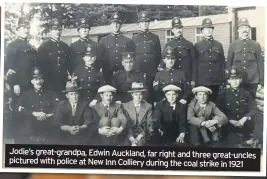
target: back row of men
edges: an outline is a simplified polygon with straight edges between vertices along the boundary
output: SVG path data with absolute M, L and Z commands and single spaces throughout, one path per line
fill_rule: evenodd
M 116 100 L 125 103 L 130 101 L 132 97 L 128 92 L 133 82 L 142 82 L 148 89 L 144 99 L 152 104 L 161 100 L 165 97 L 163 89 L 169 85 L 174 85 L 181 89 L 182 95 L 179 95 L 179 102 L 186 105 L 193 97 L 191 89 L 196 86 L 207 86 L 212 92 L 211 100 L 215 101 L 219 87 L 226 81 L 226 77 L 233 65 L 242 75 L 242 86 L 247 90 L 255 97 L 257 87 L 263 86 L 264 76 L 264 66 L 259 43 L 249 39 L 250 27 L 247 19 L 240 19 L 238 25 L 238 30 L 240 38 L 231 44 L 229 48 L 227 61 L 225 60 L 223 47 L 221 43 L 213 39 L 212 35 L 214 27 L 209 18 L 203 20 L 201 29 L 204 35 L 204 39 L 194 45 L 182 37 L 182 31 L 183 27 L 180 19 L 176 17 L 172 20 L 172 31 L 175 37 L 165 45 L 162 57 L 159 37 L 148 30 L 150 19 L 147 12 L 141 12 L 139 16 L 139 24 L 141 28 L 141 32 L 134 36 L 132 40 L 124 36 L 120 31 L 122 22 L 118 13 L 113 14 L 111 25 L 113 32 L 101 40 L 99 44 L 90 40 L 89 35 L 90 27 L 85 18 L 80 20 L 78 30 L 80 36 L 79 40 L 69 46 L 60 40 L 62 29 L 62 23 L 57 19 L 53 19 L 51 23 L 51 39 L 43 43 L 36 52 L 27 41 L 29 33 L 29 23 L 26 19 L 20 18 L 18 24 L 17 31 L 19 38 L 8 45 L 5 51 L 5 70 L 8 84 L 12 87 L 14 104 L 16 104 L 24 92 L 32 88 L 32 68 L 38 65 L 44 75 L 44 88 L 50 89 L 57 94 L 55 98 L 62 102 L 66 97 L 63 92 L 66 82 L 70 79 L 78 81 L 78 85 L 82 88 L 80 92 L 82 98 L 87 100 L 91 106 L 95 106 L 100 99 L 100 95 L 96 91 L 104 84 L 108 84 L 116 87 Z

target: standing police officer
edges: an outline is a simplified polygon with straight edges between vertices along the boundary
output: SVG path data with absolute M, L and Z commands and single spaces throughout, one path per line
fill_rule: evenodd
M 32 69 L 36 64 L 36 51 L 28 42 L 30 23 L 28 19 L 24 18 L 19 18 L 18 24 L 17 31 L 18 38 L 14 41 L 9 44 L 6 48 L 5 61 L 5 71 L 7 79 L 7 83 L 8 83 L 12 91 L 13 91 L 11 95 L 12 101 L 12 108 L 14 109 L 16 106 L 20 96 L 27 90 L 31 88 L 31 73 Z M 22 134 L 21 132 L 24 121 L 18 115 L 16 111 L 13 111 L 11 125 L 13 136 L 16 142 L 21 140 Z
M 243 80 L 241 86 L 246 90 L 250 92 L 253 98 L 257 97 L 256 96 L 257 87 L 261 88 L 264 83 L 264 67 L 263 58 L 261 54 L 261 47 L 259 43 L 249 38 L 250 30 L 250 26 L 248 20 L 245 18 L 241 18 L 238 23 L 238 27 L 239 39 L 235 41 L 230 45 L 228 53 L 228 57 L 226 62 L 227 68 L 228 73 L 232 66 L 235 66 L 243 75 Z
M 72 64 L 73 62 L 73 71 L 80 63 L 84 63 L 83 58 L 86 52 L 86 48 L 87 50 L 88 46 L 91 46 L 92 52 L 95 54 L 97 54 L 97 43 L 89 38 L 89 34 L 90 28 L 89 22 L 85 18 L 81 18 L 78 22 L 78 27 L 77 31 L 78 31 L 80 39 L 70 45 L 71 53 L 70 53 Z M 99 67 L 100 64 L 96 64 L 96 63 L 93 65 Z
M 65 89 L 65 85 L 68 79 L 68 74 L 71 73 L 72 67 L 72 65 L 70 59 L 70 49 L 68 45 L 60 40 L 61 35 L 62 31 L 62 26 L 61 22 L 57 19 L 56 18 L 52 20 L 52 22 L 51 39 L 41 44 L 38 50 L 40 64 L 42 71 L 44 74 L 46 83 L 46 87 L 48 87 L 56 93 L 60 99 L 61 100 L 65 99 L 65 94 L 61 91 Z
M 8 84 L 14 89 L 14 93 L 17 97 L 18 96 L 24 91 L 30 88 L 31 86 L 30 82 L 31 80 L 31 75 L 32 67 L 36 65 L 36 50 L 29 44 L 27 39 L 29 36 L 30 23 L 28 19 L 24 18 L 20 18 L 18 22 L 17 33 L 18 34 L 18 38 L 14 41 L 9 44 L 6 48 L 5 61 L 5 70 L 8 81 Z
M 202 25 L 201 30 L 204 36 L 204 39 L 194 45 L 195 50 L 196 54 L 196 68 L 197 66 L 196 74 L 193 74 L 193 76 L 196 76 L 196 85 L 201 85 L 206 86 L 212 90 L 211 100 L 214 102 L 216 99 L 217 95 L 220 85 L 224 82 L 225 70 L 225 60 L 223 47 L 221 43 L 213 39 L 212 35 L 213 33 L 214 27 L 211 20 L 209 18 L 205 18 L 202 23 Z
M 167 42 L 165 46 L 163 52 L 168 47 L 170 47 L 176 51 L 175 54 L 176 62 L 174 68 L 181 70 L 185 72 L 188 84 L 190 84 L 193 86 L 195 85 L 196 77 L 191 75 L 194 74 L 196 75 L 196 69 L 195 62 L 196 64 L 195 52 L 193 47 L 193 43 L 187 40 L 183 37 L 183 26 L 180 18 L 176 17 L 175 16 L 172 20 L 172 31 L 174 35 L 174 37 L 171 41 Z M 164 69 L 165 65 L 164 63 L 160 63 L 159 69 Z
M 102 62 L 103 66 L 102 65 L 103 73 L 104 77 L 107 84 L 111 84 L 112 82 L 113 77 L 113 73 L 119 70 L 123 69 L 121 62 L 120 54 L 124 52 L 133 52 L 134 48 L 132 41 L 132 40 L 124 36 L 120 30 L 122 25 L 122 22 L 119 13 L 114 13 L 112 16 L 111 25 L 110 25 L 113 31 L 111 34 L 101 39 L 100 43 L 99 44 L 99 57 Z
M 157 68 L 160 62 L 161 58 L 161 47 L 159 37 L 155 34 L 149 31 L 149 27 L 150 19 L 147 12 L 145 11 L 139 13 L 139 25 L 141 29 L 141 32 L 136 35 L 132 37 L 135 47 L 135 68 L 140 71 L 146 74 L 146 77 L 148 85 L 148 91 L 153 91 L 153 81 L 157 72 Z M 151 94 L 149 102 L 153 102 L 152 96 Z

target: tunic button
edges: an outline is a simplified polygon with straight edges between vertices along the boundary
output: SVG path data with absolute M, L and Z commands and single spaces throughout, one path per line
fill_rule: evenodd
M 172 73 L 169 74 L 172 75 Z
M 146 60 L 143 61 L 146 62 Z
M 234 96 L 239 96 L 237 94 Z
M 244 62 L 246 62 L 245 60 Z
M 211 63 L 212 62 L 208 63 L 211 64 Z
M 118 57 L 115 58 L 118 59 Z
M 208 70 L 211 71 L 211 69 Z
M 59 46 L 59 44 L 56 45 Z
M 211 58 L 211 56 L 208 57 Z
M 146 48 L 145 46 L 144 48 Z
M 235 109 L 238 110 L 238 109 L 239 108 Z
M 239 115 L 236 116 L 239 117 Z
M 60 51 L 57 52 L 60 53 Z
M 115 51 L 118 52 L 118 50 Z
M 177 46 L 180 48 L 182 46 Z
M 173 79 L 170 80 L 173 81 Z
M 178 59 L 181 61 L 181 58 Z
M 43 111 L 43 109 L 40 110 Z
M 245 69 L 246 69 L 246 67 L 242 67 Z
M 146 55 L 146 54 L 147 53 L 143 54 Z
M 180 65 L 179 67 L 181 67 Z
M 62 72 L 60 70 L 57 72 Z
M 90 86 L 90 84 L 87 85 Z
M 57 58 L 60 59 L 60 57 Z
M 243 55 L 246 56 L 246 54 Z
M 180 54 L 182 53 L 180 52 L 179 52 Z
M 213 49 L 209 49 L 211 53 L 212 50 Z

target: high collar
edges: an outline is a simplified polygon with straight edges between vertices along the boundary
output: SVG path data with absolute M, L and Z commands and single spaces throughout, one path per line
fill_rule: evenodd
M 120 32 L 116 33 L 112 32 L 111 35 L 114 36 L 119 36 L 123 33 Z
M 239 93 L 239 89 L 236 89 L 230 88 L 232 92 L 237 93 Z
M 89 67 L 85 65 L 85 69 L 89 70 L 93 70 L 95 68 L 91 66 L 92 67 Z
M 109 104 L 105 104 L 103 101 L 102 103 L 104 107 L 109 107 L 111 105 Z
M 183 35 L 182 35 L 178 37 L 174 37 L 174 39 L 181 40 L 183 39 Z
M 244 39 L 240 37 L 239 39 L 242 41 L 246 41 L 250 39 L 249 36 L 248 37 Z
M 88 41 L 88 37 L 86 38 L 81 38 L 80 36 L 80 41 L 84 41 L 87 42 Z
M 57 40 L 53 38 L 51 38 L 51 42 L 52 41 L 56 43 L 60 43 L 60 40 Z
M 145 31 L 142 30 L 139 32 L 144 33 L 149 33 L 149 30 L 145 30 Z
M 37 93 L 42 93 L 44 91 L 42 89 L 38 90 L 34 88 L 34 91 Z
M 210 41 L 214 40 L 213 36 L 209 37 L 204 37 L 204 40 L 209 41 Z
M 170 69 L 166 68 L 166 71 L 173 72 L 175 70 L 174 67 Z
M 26 38 L 18 37 L 18 39 L 24 42 L 28 42 L 28 38 Z

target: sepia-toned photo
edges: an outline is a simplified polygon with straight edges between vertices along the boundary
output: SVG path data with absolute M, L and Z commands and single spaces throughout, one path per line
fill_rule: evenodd
M 137 146 L 216 148 L 263 148 L 264 60 L 264 46 L 265 32 L 264 19 L 258 18 L 265 13 L 264 7 L 250 6 L 242 7 L 222 6 L 173 5 L 90 4 L 43 3 L 5 3 L 4 41 L 4 89 L 3 144 L 27 144 L 101 146 Z

